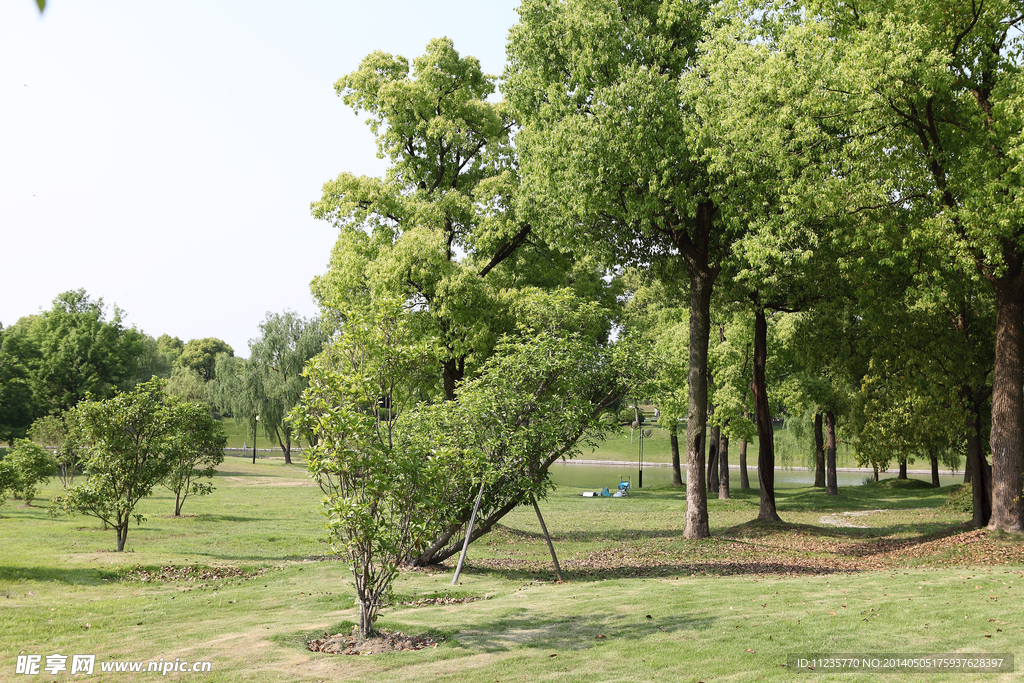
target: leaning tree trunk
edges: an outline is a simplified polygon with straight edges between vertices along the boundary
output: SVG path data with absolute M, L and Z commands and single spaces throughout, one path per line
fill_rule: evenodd
M 821 412 L 816 412 L 814 419 L 815 466 L 815 474 L 814 487 L 819 487 L 823 488 L 826 486 L 825 463 L 825 453 L 823 431 L 823 416 Z
M 690 322 L 689 326 L 688 411 L 686 454 L 687 461 L 686 504 L 684 536 L 687 540 L 710 537 L 704 469 L 704 451 L 707 425 L 708 351 L 710 328 L 710 301 L 715 274 L 699 270 L 697 266 L 688 264 L 690 287 Z
M 729 439 L 727 435 L 721 435 L 719 442 L 719 480 L 718 495 L 719 499 L 730 499 L 729 483 L 728 448 Z
M 670 443 L 672 458 L 673 479 L 671 483 L 675 486 L 683 486 L 680 464 L 680 458 L 678 432 L 678 423 L 675 421 L 669 429 Z
M 826 434 L 825 440 L 826 460 L 826 495 L 837 495 L 838 491 L 836 467 L 836 419 L 835 414 L 831 409 L 825 412 Z M 875 480 L 878 481 L 877 466 L 875 469 Z
M 992 512 L 988 528 L 1011 532 L 1024 532 L 1024 497 L 1022 493 L 1024 474 L 1024 396 L 1022 390 L 1024 379 L 1024 276 L 1020 258 L 1013 252 L 1015 245 L 1003 249 L 1014 258 L 1006 259 L 1007 273 L 994 282 L 997 308 L 995 353 L 992 396 L 992 425 L 990 438 L 992 457 Z M 983 474 L 976 467 L 972 473 L 976 480 Z
M 707 487 L 708 493 L 717 492 L 719 485 L 718 463 L 720 447 L 721 431 L 719 425 L 714 425 L 711 430 L 711 434 L 708 443 L 707 478 Z
M 760 486 L 760 503 L 758 519 L 766 521 L 782 522 L 777 512 L 774 489 L 774 467 L 775 463 L 773 429 L 766 387 L 767 331 L 767 323 L 764 310 L 761 306 L 756 306 L 753 361 L 753 379 L 752 388 L 759 442 L 758 465 L 758 474 Z

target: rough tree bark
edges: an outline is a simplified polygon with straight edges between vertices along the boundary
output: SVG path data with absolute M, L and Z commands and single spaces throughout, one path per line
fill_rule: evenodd
M 684 537 L 691 540 L 710 537 L 707 509 L 707 496 L 704 472 L 704 451 L 707 422 L 707 365 L 710 327 L 710 301 L 713 285 L 718 272 L 700 268 L 695 264 L 688 263 L 690 286 L 690 303 L 688 392 L 689 396 L 686 455 L 687 461 L 686 511 Z
M 899 473 L 897 479 L 902 480 L 908 480 L 908 469 L 907 460 L 905 457 L 899 461 Z
M 997 307 L 995 356 L 992 397 L 992 425 L 990 441 L 992 456 L 992 508 L 988 528 L 1017 533 L 1024 532 L 1024 497 L 1022 493 L 1024 474 L 1024 371 L 1022 355 L 1024 348 L 1024 271 L 1021 255 L 1015 254 L 1016 244 L 1009 244 L 1004 247 L 1005 274 L 994 280 Z M 985 472 L 975 468 L 972 473 L 976 479 Z

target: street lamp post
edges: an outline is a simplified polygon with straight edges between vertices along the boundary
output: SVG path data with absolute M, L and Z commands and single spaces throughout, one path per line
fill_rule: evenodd
M 256 437 L 259 418 L 259 415 L 257 414 L 254 421 L 254 439 L 253 450 L 252 463 L 255 464 L 256 460 L 256 445 L 257 437 Z

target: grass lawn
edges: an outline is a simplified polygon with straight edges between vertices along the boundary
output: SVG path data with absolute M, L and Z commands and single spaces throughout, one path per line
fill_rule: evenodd
M 947 490 L 893 484 L 843 488 L 837 498 L 811 488 L 778 490 L 783 526 L 756 524 L 757 492 L 736 492 L 734 499 L 709 501 L 713 538 L 698 543 L 681 540 L 685 496 L 673 488 L 645 489 L 625 499 L 583 499 L 577 490 L 560 488 L 540 503 L 568 581 L 556 583 L 533 508 L 518 508 L 498 531 L 473 544 L 459 587 L 451 588 L 451 568 L 403 572 L 396 587 L 398 604 L 447 594 L 480 599 L 459 604 L 395 605 L 384 610 L 378 627 L 446 638 L 440 648 L 365 656 L 326 655 L 305 650 L 306 639 L 346 630 L 356 618 L 347 566 L 325 556 L 318 503 L 321 494 L 299 465 L 231 458 L 220 468 L 212 496 L 187 501 L 182 518 L 172 518 L 173 500 L 162 490 L 139 506 L 148 519 L 129 531 L 127 553 L 113 553 L 114 534 L 90 518 L 50 518 L 44 509 L 58 485 L 48 485 L 30 509 L 10 499 L 0 509 L 0 680 L 147 681 L 153 674 L 99 673 L 99 661 L 210 661 L 210 673 L 167 673 L 168 680 L 213 681 L 793 681 L 1012 681 L 1017 674 L 804 673 L 785 666 L 788 654 L 891 653 L 1013 653 L 1024 667 L 1024 622 L 1020 608 L 1024 577 L 1024 545 L 1019 537 L 966 529 L 966 515 L 942 507 Z M 58 654 L 96 654 L 95 675 L 15 676 L 17 655 Z

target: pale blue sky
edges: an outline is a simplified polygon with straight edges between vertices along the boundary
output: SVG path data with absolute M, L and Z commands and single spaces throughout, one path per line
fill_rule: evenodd
M 6 326 L 49 305 L 58 292 L 80 288 L 125 310 L 128 322 L 153 336 L 167 333 L 184 339 L 219 336 L 244 356 L 266 312 L 291 309 L 309 317 L 317 312 L 307 286 L 312 277 L 324 271 L 336 230 L 309 216 L 309 203 L 319 197 L 322 183 L 343 171 L 376 175 L 382 172 L 369 129 L 334 95 L 332 84 L 376 48 L 414 58 L 434 36 L 450 36 L 461 54 L 477 56 L 488 73 L 501 74 L 507 30 L 515 23 L 518 0 L 336 2 L 52 0 L 41 17 L 33 0 L 4 0 L 0 7 L 0 323 Z

